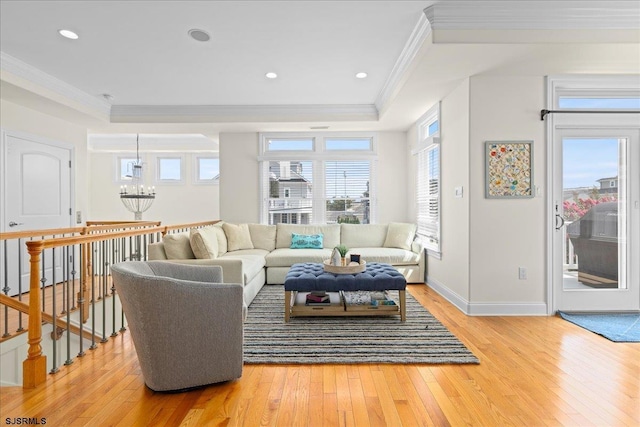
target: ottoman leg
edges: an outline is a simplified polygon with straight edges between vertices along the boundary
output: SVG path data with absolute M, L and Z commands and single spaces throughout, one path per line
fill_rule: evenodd
M 399 293 L 400 305 L 400 309 L 401 321 L 404 322 L 406 321 L 406 295 L 405 290 L 400 290 Z
M 291 291 L 285 291 L 284 311 L 285 317 L 285 322 L 289 322 L 291 309 Z

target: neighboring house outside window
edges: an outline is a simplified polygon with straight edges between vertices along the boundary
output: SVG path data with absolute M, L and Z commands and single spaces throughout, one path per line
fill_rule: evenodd
M 370 223 L 372 218 L 371 187 L 374 175 L 374 135 L 347 135 L 335 136 L 331 134 L 261 134 L 262 154 L 260 161 L 262 174 L 261 197 L 261 221 L 268 224 L 285 223 L 309 224 L 314 223 Z
M 441 258 L 441 220 L 440 189 L 441 185 L 440 160 L 440 137 L 439 118 L 440 104 L 438 103 L 423 115 L 417 122 L 418 132 L 418 140 L 417 147 L 413 154 L 416 159 L 417 166 L 416 183 L 416 190 L 417 234 L 431 256 Z

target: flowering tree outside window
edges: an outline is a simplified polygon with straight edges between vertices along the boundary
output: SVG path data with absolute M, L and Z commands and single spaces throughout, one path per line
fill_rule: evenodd
M 585 214 L 594 206 L 601 203 L 617 201 L 617 195 L 603 196 L 605 197 L 589 198 L 585 199 L 579 198 L 575 200 L 568 200 L 563 202 L 563 208 L 565 219 L 569 221 L 574 221 L 579 219 Z

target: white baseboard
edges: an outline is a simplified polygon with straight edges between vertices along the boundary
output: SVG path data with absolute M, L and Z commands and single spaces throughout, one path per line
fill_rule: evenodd
M 432 278 L 427 275 L 427 285 L 459 309 L 465 314 L 469 314 L 469 301 L 468 301 L 456 293 L 450 290 L 449 288 L 438 281 Z
M 491 303 L 476 303 L 470 302 L 451 290 L 443 284 L 432 278 L 427 277 L 427 285 L 464 313 L 471 316 L 548 316 L 546 303 L 513 303 L 509 302 Z
M 547 309 L 547 305 L 544 303 L 470 303 L 470 310 L 467 314 L 474 316 L 548 316 Z

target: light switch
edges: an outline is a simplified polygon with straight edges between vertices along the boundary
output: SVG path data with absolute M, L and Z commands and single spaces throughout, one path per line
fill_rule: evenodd
M 462 198 L 463 196 L 463 187 L 461 186 L 457 186 L 459 187 L 455 187 L 455 198 Z

